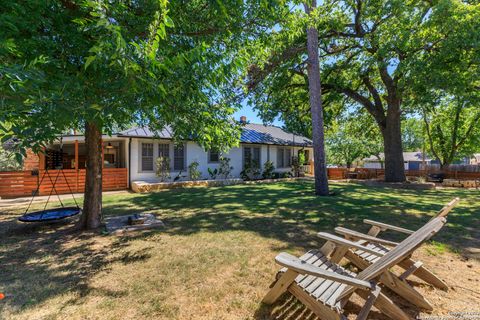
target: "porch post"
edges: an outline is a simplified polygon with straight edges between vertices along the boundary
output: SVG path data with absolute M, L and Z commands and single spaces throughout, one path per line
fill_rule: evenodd
M 104 150 L 103 143 L 103 139 L 100 139 L 101 149 L 102 165 L 102 170 L 104 167 Z
M 39 165 L 38 163 L 39 169 L 40 170 L 45 170 L 46 165 L 45 156 L 45 148 L 42 148 L 42 151 L 38 153 L 39 161 Z
M 74 158 L 76 177 L 76 192 L 80 192 L 78 191 L 79 185 L 79 157 L 78 153 L 79 149 L 78 139 L 75 140 L 74 151 Z

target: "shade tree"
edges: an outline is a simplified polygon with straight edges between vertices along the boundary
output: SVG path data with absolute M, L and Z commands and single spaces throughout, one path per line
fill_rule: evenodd
M 231 116 L 237 106 L 226 94 L 243 62 L 234 52 L 242 46 L 242 40 L 251 32 L 268 28 L 268 16 L 274 14 L 275 2 L 251 1 L 240 3 L 236 1 L 213 1 L 169 2 L 165 0 L 117 1 L 110 2 L 89 0 L 36 1 L 28 0 L 20 2 L 6 2 L 0 13 L 0 123 L 10 123 L 7 127 L 0 127 L 3 142 L 15 136 L 20 141 L 18 153 L 30 148 L 37 152 L 67 130 L 74 129 L 85 134 L 87 165 L 85 194 L 80 228 L 97 228 L 101 221 L 102 186 L 101 137 L 133 122 L 149 126 L 153 131 L 170 124 L 176 140 L 193 139 L 206 148 L 225 149 L 238 143 L 240 129 L 235 125 Z
M 463 96 L 478 83 L 478 71 L 472 72 L 478 64 L 479 5 L 455 0 L 405 2 L 401 1 L 323 1 L 314 14 L 319 36 L 319 41 L 323 96 L 326 103 L 345 98 L 366 110 L 376 122 L 383 140 L 385 157 L 385 179 L 392 182 L 405 180 L 401 123 L 406 114 L 419 112 L 419 105 L 411 102 L 427 87 L 439 85 L 455 89 L 457 96 Z M 302 121 L 308 123 L 307 84 L 307 61 L 304 34 L 301 27 L 305 22 L 304 16 L 300 10 L 294 10 L 284 20 L 276 32 L 272 32 L 265 44 L 266 50 L 258 50 L 259 45 L 255 44 L 256 60 L 250 68 L 248 85 L 252 92 L 251 97 L 263 114 L 270 118 L 281 115 L 284 119 L 291 118 L 286 122 L 300 128 Z M 455 57 L 452 52 L 462 53 L 462 59 Z M 448 70 L 454 71 L 447 77 Z M 432 82 L 432 75 L 438 76 Z

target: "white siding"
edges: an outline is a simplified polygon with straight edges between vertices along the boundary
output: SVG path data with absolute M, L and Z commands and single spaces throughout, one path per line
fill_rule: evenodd
M 275 167 L 275 171 L 282 172 L 291 170 L 291 168 L 277 168 L 276 160 L 277 150 L 279 146 L 269 145 L 271 146 L 255 144 L 250 145 L 246 144 L 242 144 L 238 147 L 233 148 L 223 156 L 230 158 L 230 164 L 233 168 L 231 175 L 235 178 L 240 178 L 240 173 L 243 169 L 243 146 L 261 147 L 261 166 L 263 171 L 264 164 L 269 158 L 273 163 Z M 163 140 L 143 139 L 133 138 L 131 145 L 131 181 L 159 181 L 155 174 L 155 170 L 151 172 L 142 172 L 140 167 L 141 163 L 141 142 L 154 143 L 154 158 L 158 157 L 158 143 L 166 143 L 167 140 Z M 209 179 L 208 168 L 214 169 L 219 167 L 219 163 L 208 163 L 208 152 L 194 142 L 186 142 L 186 161 L 187 169 L 182 172 L 183 180 L 188 180 L 188 165 L 196 160 L 199 164 L 198 168 L 202 174 L 201 179 Z M 170 157 L 173 157 L 173 143 L 168 141 L 171 145 L 170 152 Z M 300 149 L 297 147 L 292 150 L 292 156 Z M 179 172 L 171 172 L 172 178 L 176 176 Z M 310 151 L 311 158 L 314 152 Z M 173 165 L 171 167 L 173 171 Z
M 382 165 L 380 162 L 376 161 L 366 161 L 363 166 L 364 168 L 375 169 L 382 169 Z M 404 169 L 407 170 L 408 170 L 409 165 L 407 160 L 405 163 L 404 161 Z M 383 167 L 384 169 L 384 166 Z

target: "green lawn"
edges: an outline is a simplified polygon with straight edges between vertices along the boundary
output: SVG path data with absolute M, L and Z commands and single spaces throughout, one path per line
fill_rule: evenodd
M 274 262 L 275 255 L 282 251 L 298 254 L 322 244 L 314 234 L 319 231 L 332 231 L 335 226 L 341 225 L 366 232 L 369 228 L 362 224 L 362 219 L 369 218 L 414 229 L 421 226 L 447 202 L 457 195 L 462 198 L 460 205 L 452 212 L 447 226 L 419 254 L 424 262 L 436 270 L 453 286 L 464 276 L 466 283 L 447 294 L 421 284 L 419 290 L 433 296 L 432 302 L 440 313 L 452 311 L 445 307 L 446 300 L 453 299 L 456 306 L 461 306 L 464 298 L 467 306 L 480 305 L 478 261 L 468 257 L 480 247 L 479 218 L 480 191 L 459 189 L 416 191 L 375 188 L 352 184 L 333 184 L 332 189 L 337 195 L 328 198 L 314 197 L 312 181 L 175 190 L 151 194 L 119 194 L 104 196 L 104 215 L 120 215 L 141 212 L 155 213 L 166 224 L 166 228 L 122 237 L 109 236 L 102 233 L 79 234 L 71 230 L 70 225 L 40 226 L 15 222 L 22 208 L 9 210 L 0 214 L 0 291 L 8 296 L 0 302 L 0 319 L 231 319 L 306 318 L 309 313 L 287 297 L 280 303 L 272 307 L 261 306 L 260 301 L 274 277 L 277 267 Z M 401 240 L 396 234 L 386 234 L 387 239 Z M 448 260 L 455 270 L 450 270 L 443 264 Z M 382 318 L 377 312 L 371 318 Z

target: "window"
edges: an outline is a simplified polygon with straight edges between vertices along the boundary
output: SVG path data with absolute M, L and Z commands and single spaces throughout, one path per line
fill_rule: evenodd
M 291 149 L 289 148 L 278 148 L 277 151 L 277 168 L 287 168 L 291 166 L 292 155 L 291 154 Z
M 277 151 L 277 168 L 283 168 L 284 166 L 284 149 L 282 148 L 278 148 Z
M 257 166 L 260 166 L 261 165 L 260 152 L 260 147 L 244 147 L 243 150 L 244 150 L 243 155 L 243 162 L 244 166 L 249 163 L 253 161 Z
M 210 150 L 208 153 L 208 162 L 211 163 L 218 163 L 219 161 L 220 155 L 218 151 Z
M 169 151 L 170 145 L 167 143 L 160 143 L 158 146 L 158 156 L 161 157 L 165 158 L 169 158 Z
M 141 152 L 142 150 L 141 165 L 141 170 L 144 171 L 153 171 L 153 144 L 151 143 L 142 143 L 142 147 Z
M 184 144 L 179 144 L 174 146 L 174 166 L 173 171 L 178 171 L 185 170 L 185 151 L 186 149 Z

